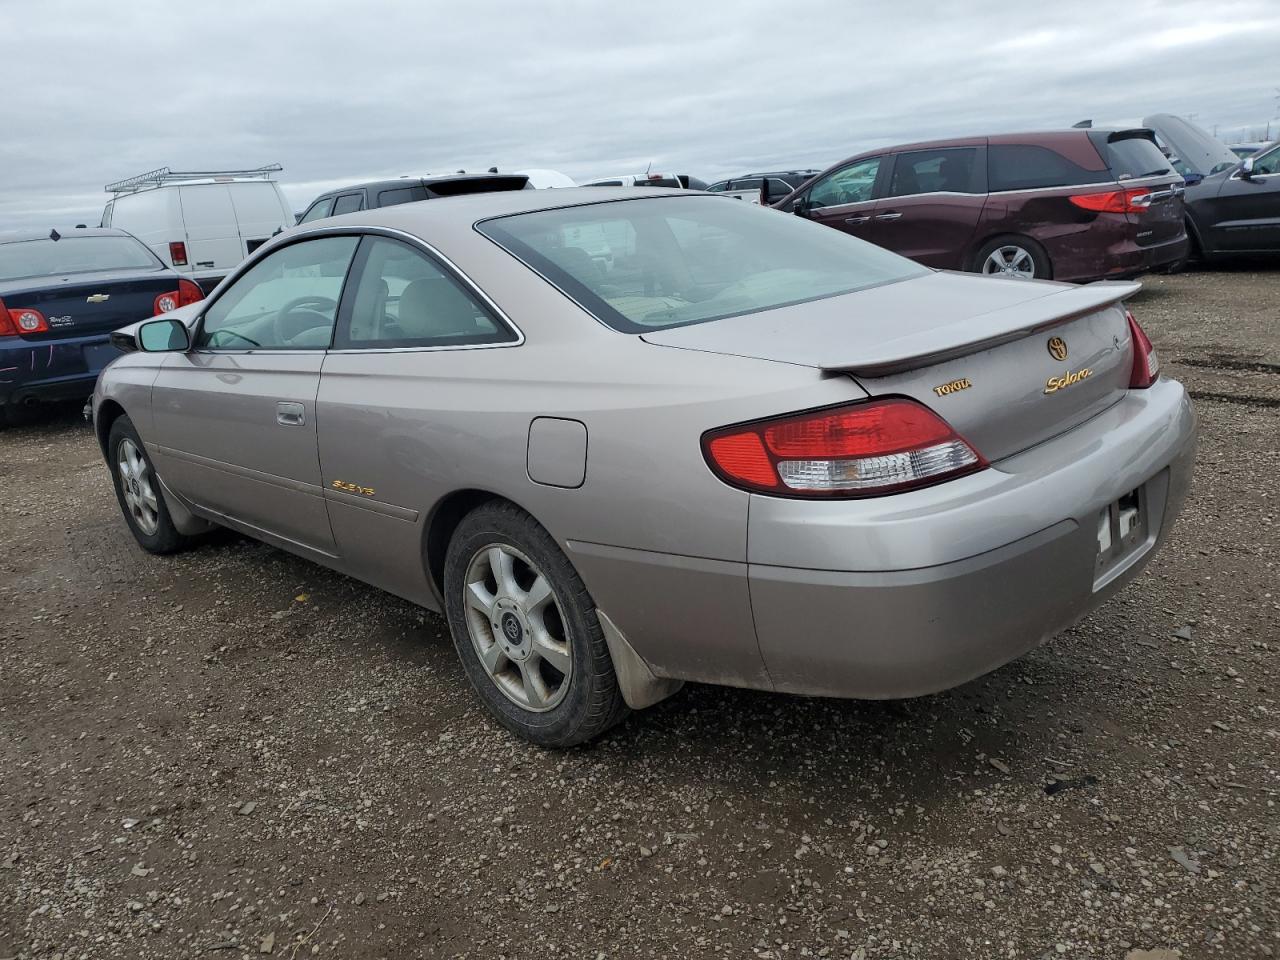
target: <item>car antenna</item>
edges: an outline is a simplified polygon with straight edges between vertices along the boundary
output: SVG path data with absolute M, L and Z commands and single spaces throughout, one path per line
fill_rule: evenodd
M 56 229 L 52 229 L 49 235 L 49 239 L 56 242 L 61 239 L 61 236 Z
M 1092 119 L 1084 119 L 1072 125 L 1072 129 L 1091 129 L 1093 125 Z

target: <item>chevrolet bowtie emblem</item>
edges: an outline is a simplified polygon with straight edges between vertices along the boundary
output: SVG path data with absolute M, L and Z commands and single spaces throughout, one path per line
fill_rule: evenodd
M 111 298 L 109 294 L 93 294 L 86 298 L 86 303 L 102 303 L 107 301 Z

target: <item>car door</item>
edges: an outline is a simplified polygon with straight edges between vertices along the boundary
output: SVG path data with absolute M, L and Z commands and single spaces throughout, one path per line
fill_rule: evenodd
M 285 546 L 333 556 L 334 546 L 323 496 L 317 446 L 315 403 L 324 354 L 330 343 L 343 284 L 360 238 L 353 235 L 330 235 L 279 246 L 241 273 L 201 312 L 191 351 L 166 357 L 153 388 L 153 432 L 158 472 L 178 492 L 207 513 Z
M 459 452 L 482 459 L 506 444 L 527 442 L 527 437 L 467 437 L 456 425 L 470 415 L 481 419 L 492 402 L 494 383 L 488 348 L 518 345 L 521 338 L 491 303 L 424 248 L 397 239 L 371 235 L 361 243 L 344 300 L 333 347 L 326 356 L 316 403 L 321 480 L 336 543 L 345 569 L 391 592 L 434 607 L 422 566 L 423 508 L 453 488 L 451 478 Z
M 1217 197 L 1212 201 L 1213 221 L 1210 226 L 1209 248 L 1215 252 L 1280 251 L 1280 145 L 1254 158 L 1254 172 L 1248 180 L 1237 170 L 1224 180 Z
M 181 185 L 178 192 L 186 237 L 186 250 L 188 263 L 196 272 L 219 269 L 225 271 L 233 269 L 245 257 L 235 210 L 227 184 L 223 183 Z
M 985 149 L 977 146 L 926 149 L 901 153 L 894 156 L 884 199 L 879 201 L 872 212 L 873 231 L 867 237 L 879 245 L 931 267 L 945 269 L 963 269 L 967 249 L 976 229 L 986 200 Z
M 887 168 L 883 157 L 873 157 L 854 161 L 834 170 L 813 183 L 793 204 L 795 212 L 812 220 L 864 239 L 873 240 L 872 217 L 880 187 Z

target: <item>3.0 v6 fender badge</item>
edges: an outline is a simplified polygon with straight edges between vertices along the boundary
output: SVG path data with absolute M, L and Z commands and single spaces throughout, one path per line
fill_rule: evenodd
M 960 378 L 932 388 L 934 393 L 940 397 L 971 388 L 973 383 L 967 378 Z
M 375 493 L 374 489 L 356 484 L 347 482 L 340 480 L 334 480 L 331 485 L 333 488 L 346 493 L 362 495 L 366 497 L 373 497 Z
M 1084 368 L 1078 371 L 1069 372 L 1059 377 L 1049 377 L 1043 394 L 1051 394 L 1071 386 L 1091 376 L 1093 372 L 1091 368 Z

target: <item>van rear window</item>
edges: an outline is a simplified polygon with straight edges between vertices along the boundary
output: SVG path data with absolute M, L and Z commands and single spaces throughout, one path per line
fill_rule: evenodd
M 1087 170 L 1056 151 L 1042 146 L 1026 144 L 991 144 L 988 149 L 989 188 L 990 192 L 1056 187 L 1107 182 L 1111 176 L 1104 170 Z
M 1126 137 L 1108 143 L 1106 148 L 1108 163 L 1117 180 L 1134 179 L 1173 173 L 1171 165 L 1158 148 L 1155 143 L 1145 137 Z

